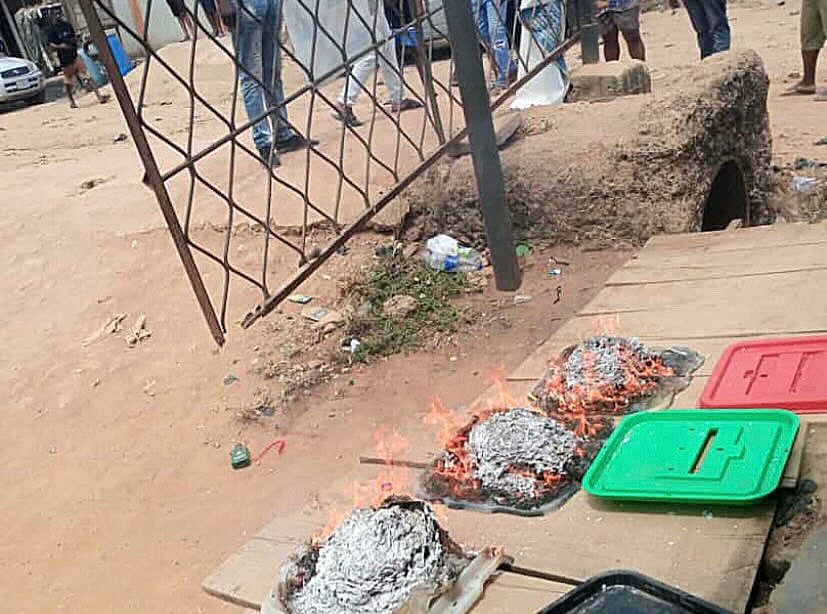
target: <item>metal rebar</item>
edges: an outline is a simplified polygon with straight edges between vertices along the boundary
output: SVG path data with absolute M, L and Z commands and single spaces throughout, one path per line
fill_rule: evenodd
M 520 566 L 506 562 L 501 564 L 498 568 L 501 571 L 534 578 L 575 586 L 581 585 L 584 581 L 562 575 Z
M 503 291 L 515 291 L 521 286 L 521 275 L 515 251 L 510 213 L 506 205 L 504 179 L 498 150 L 490 107 L 490 102 L 482 65 L 479 59 L 479 47 L 476 23 L 466 0 L 445 0 L 445 7 L 463 106 L 479 197 L 497 288 Z

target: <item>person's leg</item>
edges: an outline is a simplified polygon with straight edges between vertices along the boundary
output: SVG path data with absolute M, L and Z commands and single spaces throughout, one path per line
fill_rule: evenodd
M 731 34 L 727 14 L 726 0 L 702 0 L 704 10 L 709 28 L 711 48 L 711 53 L 718 53 L 729 49 L 731 42 Z
M 281 0 L 266 0 L 267 10 L 264 20 L 263 30 L 262 58 L 264 81 L 266 86 L 265 97 L 268 107 L 277 108 L 277 112 L 273 119 L 275 126 L 276 135 L 275 140 L 277 145 L 281 142 L 288 141 L 297 135 L 287 123 L 288 115 L 285 103 L 281 70 L 281 61 L 279 41 L 279 37 L 281 26 Z
M 182 40 L 187 41 L 185 40 L 190 40 L 190 36 L 187 23 L 186 22 L 186 16 L 182 14 L 178 17 L 179 25 L 182 31 L 184 36 Z
M 264 2 L 260 0 L 243 0 L 239 5 L 237 18 L 238 22 L 237 34 L 233 33 L 233 43 L 239 64 L 239 83 L 247 115 L 250 120 L 263 114 L 265 110 L 265 102 L 264 89 L 260 83 L 263 78 L 262 51 L 262 26 L 260 22 L 266 13 Z M 272 132 L 268 118 L 264 117 L 256 122 L 252 128 L 253 142 L 265 161 L 269 160 L 272 146 Z
M 712 40 L 710 29 L 703 6 L 703 0 L 683 0 L 692 25 L 697 35 L 698 44 L 701 58 L 702 59 L 711 54 L 713 49 Z
M 616 25 L 612 24 L 611 27 L 604 29 L 602 36 L 604 44 L 604 58 L 606 62 L 616 61 L 619 60 L 620 54 L 620 49 L 618 37 L 618 29 Z
M 486 10 L 490 41 L 496 67 L 497 74 L 494 87 L 505 88 L 508 84 L 512 66 L 510 45 L 507 31 L 506 18 L 507 7 L 504 0 L 486 0 Z
M 89 76 L 86 67 L 82 59 L 79 56 L 76 60 L 76 72 L 78 81 L 82 86 L 91 88 L 99 103 L 103 104 L 109 100 L 109 95 L 102 95 L 94 81 Z
M 78 108 L 73 96 L 73 87 L 71 81 L 64 76 L 64 85 L 66 93 L 70 103 L 70 108 L 74 109 Z M 66 69 L 64 66 L 64 72 Z
M 801 48 L 803 71 L 802 79 L 787 92 L 790 93 L 811 94 L 815 92 L 817 62 L 820 51 L 827 38 L 827 7 L 823 16 L 820 8 L 820 4 L 827 6 L 827 2 L 823 0 L 803 0 L 801 9 L 800 26 Z
M 640 6 L 624 11 L 618 15 L 618 26 L 626 42 L 630 57 L 634 58 L 645 62 L 645 47 L 641 36 L 639 19 L 640 11 Z

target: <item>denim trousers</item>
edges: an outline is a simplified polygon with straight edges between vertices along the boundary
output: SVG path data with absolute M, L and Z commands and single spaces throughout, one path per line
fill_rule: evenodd
M 277 113 L 272 119 L 276 124 L 276 143 L 293 137 L 294 132 L 287 123 L 287 111 L 284 101 L 279 40 L 281 21 L 281 0 L 239 0 L 237 12 L 238 27 L 233 29 L 233 43 L 239 63 L 239 83 L 247 115 L 250 120 L 263 114 L 267 108 L 277 108 Z M 252 137 L 257 150 L 268 149 L 273 145 L 271 117 L 264 117 L 252 126 Z
M 730 49 L 730 29 L 726 12 L 726 0 L 683 0 L 694 29 L 697 35 L 701 58 Z
M 482 43 L 491 50 L 496 66 L 497 77 L 495 83 L 498 88 L 507 86 L 510 73 L 512 69 L 512 61 L 506 21 L 507 5 L 510 0 L 471 0 L 472 11 L 476 19 Z

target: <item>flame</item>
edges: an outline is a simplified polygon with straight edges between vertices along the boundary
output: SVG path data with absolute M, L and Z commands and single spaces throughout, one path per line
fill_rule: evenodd
M 387 499 L 391 497 L 408 496 L 410 492 L 410 469 L 393 463 L 398 459 L 408 450 L 409 446 L 408 440 L 396 432 L 388 433 L 383 427 L 374 431 L 375 449 L 376 453 L 384 462 L 382 470 L 374 480 L 364 483 L 354 482 L 352 509 L 361 508 L 378 507 Z M 334 510 L 323 528 L 313 533 L 312 538 L 312 543 L 317 546 L 332 533 L 345 519 L 352 510 Z
M 443 452 L 435 462 L 431 470 L 449 489 L 452 496 L 461 499 L 475 498 L 480 495 L 480 481 L 474 477 L 475 465 L 466 446 L 470 432 L 475 424 L 486 420 L 495 413 L 507 411 L 521 405 L 506 391 L 504 380 L 493 375 L 498 391 L 497 395 L 465 413 L 452 411 L 437 397 L 432 400 L 429 411 L 423 418 L 423 423 L 438 427 L 436 435 Z M 564 476 L 550 472 L 546 472 L 539 476 L 533 471 L 527 468 L 515 466 L 509 469 L 512 473 L 524 476 L 536 481 L 533 496 L 541 495 L 544 490 L 551 490 L 565 480 Z M 542 414 L 541 410 L 529 406 L 528 410 Z
M 548 409 L 552 415 L 574 426 L 575 434 L 581 437 L 595 437 L 603 427 L 599 420 L 595 420 L 596 415 L 615 415 L 625 413 L 633 401 L 653 391 L 661 380 L 675 373 L 659 359 L 652 358 L 642 361 L 627 347 L 618 347 L 617 352 L 626 377 L 622 386 L 618 386 L 601 378 L 596 369 L 597 355 L 592 352 L 584 352 L 582 360 L 585 383 L 576 385 L 569 388 L 565 379 L 565 364 L 568 357 L 561 355 L 550 361 L 550 368 L 542 387 L 546 396 L 554 399 L 554 406 Z

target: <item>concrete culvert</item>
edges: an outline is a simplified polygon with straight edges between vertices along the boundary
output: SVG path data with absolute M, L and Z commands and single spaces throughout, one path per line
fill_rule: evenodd
M 597 103 L 577 102 L 555 107 L 538 107 L 523 112 L 522 128 L 501 151 L 507 201 L 517 237 L 538 243 L 568 243 L 593 248 L 641 244 L 654 235 L 723 228 L 733 219 L 741 217 L 745 224 L 755 225 L 774 221 L 767 202 L 771 187 L 771 140 L 766 102 L 769 82 L 760 57 L 753 51 L 731 51 L 674 70 L 663 90 Z M 426 237 L 443 231 L 477 247 L 486 244 L 470 155 L 455 159 L 445 159 L 414 182 L 405 194 L 417 232 Z
M 743 174 L 737 164 L 733 161 L 729 161 L 721 166 L 712 183 L 704 208 L 701 230 L 705 231 L 724 230 L 732 220 L 739 219 L 743 220 L 744 225 L 749 225 L 749 207 Z

